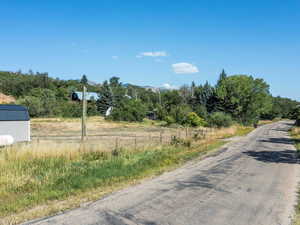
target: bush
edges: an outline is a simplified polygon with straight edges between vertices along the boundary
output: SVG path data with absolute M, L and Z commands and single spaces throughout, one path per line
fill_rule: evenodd
M 167 116 L 166 115 L 165 120 L 167 123 L 167 125 L 170 125 L 176 123 L 175 119 L 171 116 Z
M 216 113 L 212 113 L 209 117 L 209 126 L 216 127 L 230 127 L 232 125 L 233 121 L 230 115 L 226 114 L 222 112 L 214 112 Z
M 208 113 L 206 107 L 203 105 L 196 105 L 194 111 L 195 111 L 197 115 L 205 120 L 209 119 L 208 118 Z
M 66 118 L 77 118 L 82 116 L 82 104 L 78 102 L 68 102 L 70 101 L 63 102 L 63 101 L 59 103 L 59 108 L 61 112 L 60 111 L 60 116 Z
M 124 99 L 124 101 L 122 101 L 118 107 L 114 107 L 111 114 L 107 119 L 113 120 L 116 121 L 125 121 L 134 122 L 139 121 L 137 122 L 142 122 L 146 115 L 146 108 L 143 103 L 139 100 L 129 99 Z
M 291 119 L 297 120 L 296 121 L 295 125 L 298 126 L 300 126 L 300 108 L 299 106 L 295 108 L 294 108 L 291 114 Z
M 191 140 L 186 140 L 181 138 L 175 137 L 177 136 L 172 136 L 171 141 L 171 145 L 180 146 L 182 146 L 190 148 L 192 144 Z
M 170 116 L 176 121 L 174 122 L 181 125 L 185 125 L 186 123 L 188 113 L 192 112 L 191 111 L 191 108 L 187 105 L 175 105 L 177 106 L 172 106 L 170 112 L 169 111 L 169 116 Z
M 31 96 L 27 96 L 23 98 L 18 100 L 17 103 L 18 104 L 22 105 L 27 107 L 29 111 L 30 117 L 38 117 L 43 115 L 43 105 L 41 101 L 38 97 Z
M 187 125 L 195 127 L 200 126 L 204 126 L 206 125 L 206 121 L 202 118 L 198 116 L 195 112 L 190 112 L 189 114 L 188 112 L 186 123 Z
M 165 118 L 167 114 L 167 113 L 166 109 L 161 106 L 162 105 L 157 105 L 156 109 L 157 117 L 158 120 L 165 120 Z

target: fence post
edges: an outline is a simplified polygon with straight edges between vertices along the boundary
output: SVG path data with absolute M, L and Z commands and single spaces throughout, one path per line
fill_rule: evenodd
M 160 132 L 160 144 L 162 144 L 163 140 L 163 135 L 161 130 Z
M 119 148 L 119 141 L 118 137 L 116 137 L 115 144 L 115 149 L 118 150 Z
M 83 86 L 82 99 L 82 127 L 81 127 L 82 129 L 81 140 L 84 141 L 86 136 L 86 117 L 87 109 L 86 92 L 86 88 L 87 87 Z
M 137 148 L 137 135 L 135 133 L 134 146 L 135 151 Z
M 188 127 L 186 127 L 186 140 L 188 137 Z

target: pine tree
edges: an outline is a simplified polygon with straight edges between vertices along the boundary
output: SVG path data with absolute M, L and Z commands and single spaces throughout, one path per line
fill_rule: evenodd
M 83 75 L 80 82 L 82 83 L 80 84 L 86 85 L 88 82 L 87 76 L 85 75 Z
M 194 97 L 194 93 L 196 85 L 194 81 L 192 81 L 191 88 L 191 97 L 193 98 Z
M 97 102 L 97 108 L 99 112 L 103 115 L 105 115 L 106 111 L 111 107 L 113 106 L 113 96 L 111 91 L 111 87 L 109 85 L 107 81 L 105 81 L 102 86 L 99 95 L 99 100 Z
M 219 79 L 217 85 L 217 86 L 221 84 L 221 82 L 225 80 L 227 77 L 227 75 L 224 69 L 223 69 L 219 77 Z

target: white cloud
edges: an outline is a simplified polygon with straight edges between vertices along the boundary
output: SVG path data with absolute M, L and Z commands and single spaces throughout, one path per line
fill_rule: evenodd
M 197 67 L 189 63 L 181 62 L 183 63 L 180 63 L 172 64 L 173 71 L 177 74 L 187 74 L 198 73 L 199 71 Z
M 112 56 L 112 59 L 117 60 L 119 59 L 119 56 Z
M 170 90 L 177 89 L 177 87 L 167 83 L 166 83 L 161 86 L 164 88 Z
M 136 56 L 137 58 L 148 57 L 166 57 L 167 55 L 168 54 L 164 51 L 158 51 L 154 52 L 143 52 L 141 53 Z

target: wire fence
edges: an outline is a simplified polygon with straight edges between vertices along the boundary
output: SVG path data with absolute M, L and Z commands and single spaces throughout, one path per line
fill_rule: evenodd
M 174 138 L 179 139 L 188 139 L 192 138 L 203 139 L 208 136 L 213 135 L 215 129 L 211 128 L 157 128 L 153 129 L 149 129 L 138 131 L 131 131 L 125 129 L 120 131 L 118 130 L 107 132 L 93 132 L 87 135 L 83 143 L 81 137 L 81 136 L 78 132 L 74 133 L 69 133 L 57 135 L 32 134 L 32 142 L 40 144 L 62 144 L 71 143 L 80 144 L 84 143 L 86 145 L 92 148 L 102 148 L 106 150 L 123 149 L 136 149 L 153 147 L 159 145 L 169 145 Z

